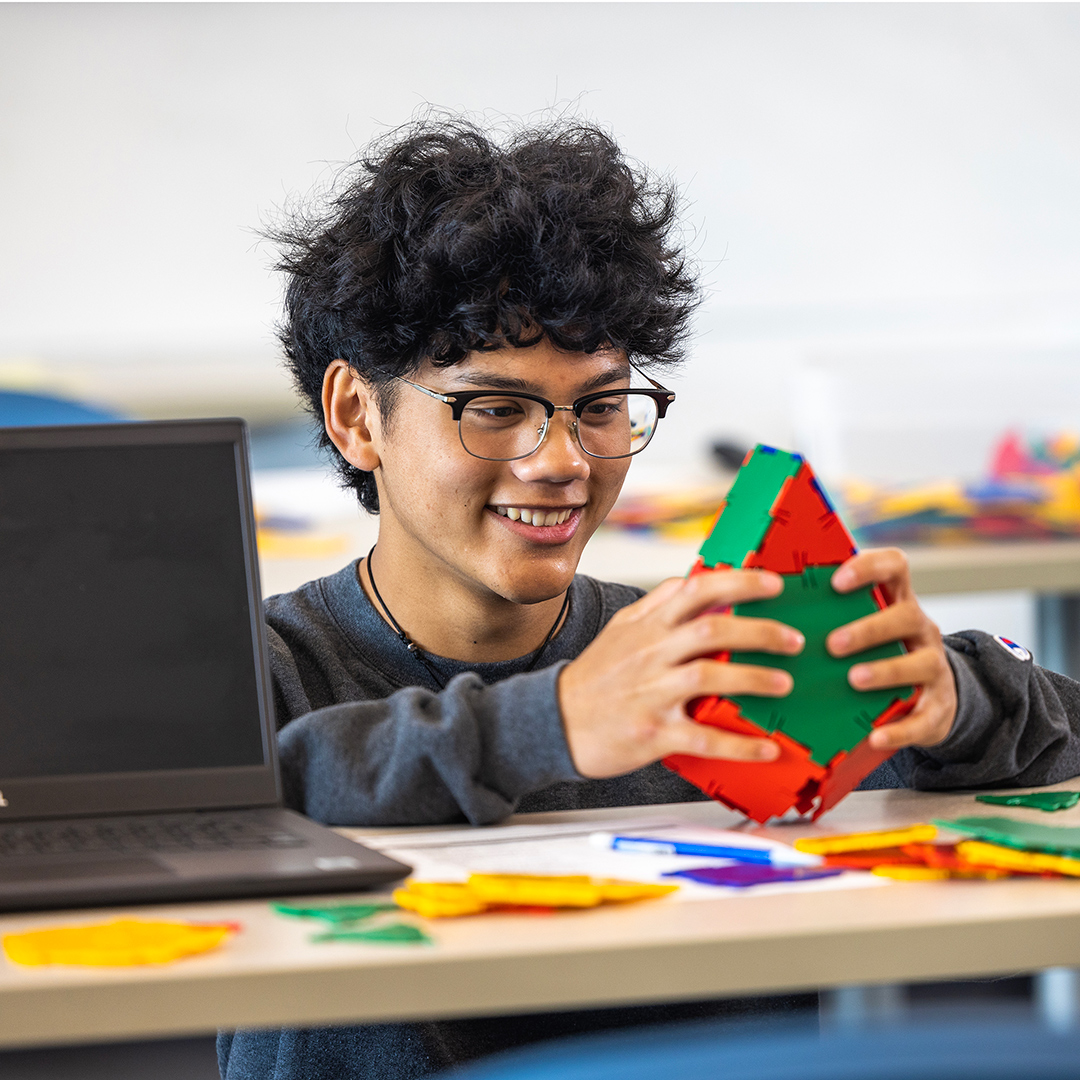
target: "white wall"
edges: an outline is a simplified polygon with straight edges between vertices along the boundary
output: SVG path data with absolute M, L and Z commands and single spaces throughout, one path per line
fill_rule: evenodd
M 798 367 L 838 359 L 854 370 L 888 371 L 888 350 L 957 349 L 969 358 L 987 347 L 1080 349 L 1080 10 L 1076 5 L 706 4 L 7 4 L 0 6 L 0 359 L 32 358 L 54 370 L 78 370 L 90 392 L 152 410 L 151 399 L 168 393 L 259 398 L 270 412 L 284 393 L 271 335 L 278 291 L 252 230 L 292 192 L 305 192 L 373 135 L 427 103 L 523 117 L 547 106 L 568 106 L 611 127 L 629 153 L 680 179 L 710 293 L 674 423 L 656 446 L 656 460 L 686 458 L 713 429 L 785 443 L 793 437 L 787 389 Z

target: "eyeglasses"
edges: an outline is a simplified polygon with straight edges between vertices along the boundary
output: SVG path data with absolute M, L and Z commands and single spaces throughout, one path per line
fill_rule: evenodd
M 644 376 L 655 389 L 619 389 L 598 391 L 582 396 L 569 405 L 557 405 L 538 395 L 485 390 L 440 393 L 401 377 L 394 376 L 419 391 L 450 406 L 453 418 L 458 423 L 461 445 L 471 455 L 485 460 L 508 461 L 527 457 L 542 446 L 555 411 L 574 413 L 570 426 L 582 450 L 591 457 L 612 459 L 633 456 L 648 445 L 675 394 L 648 377 Z

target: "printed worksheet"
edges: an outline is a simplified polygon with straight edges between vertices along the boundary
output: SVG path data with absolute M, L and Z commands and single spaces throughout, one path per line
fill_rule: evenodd
M 573 875 L 675 884 L 682 886 L 672 899 L 715 899 L 721 896 L 759 895 L 887 886 L 890 882 L 867 872 L 849 871 L 831 877 L 739 887 L 707 885 L 681 877 L 664 876 L 673 871 L 737 865 L 740 860 L 710 856 L 674 854 L 661 850 L 620 850 L 612 846 L 615 838 L 657 840 L 673 846 L 678 843 L 757 850 L 770 853 L 780 861 L 798 856 L 791 847 L 778 841 L 734 831 L 707 828 L 670 819 L 629 818 L 604 822 L 604 832 L 577 824 L 521 825 L 454 829 L 364 837 L 362 842 L 414 867 L 414 880 L 463 881 L 472 873 L 554 875 Z

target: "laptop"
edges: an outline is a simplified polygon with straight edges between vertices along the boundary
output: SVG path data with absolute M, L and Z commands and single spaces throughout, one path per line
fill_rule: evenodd
M 189 421 L 0 429 L 0 911 L 360 890 L 391 883 L 407 874 L 408 867 L 283 808 L 275 748 L 274 708 L 259 584 L 245 426 L 240 420 Z

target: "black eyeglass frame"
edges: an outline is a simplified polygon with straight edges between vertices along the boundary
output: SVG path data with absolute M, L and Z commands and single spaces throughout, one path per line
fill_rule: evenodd
M 633 456 L 647 447 L 648 443 L 631 453 L 611 457 L 591 453 L 582 443 L 576 424 L 583 411 L 591 402 L 608 398 L 615 394 L 632 394 L 651 397 L 657 405 L 657 420 L 664 419 L 668 407 L 676 398 L 676 394 L 640 371 L 645 379 L 651 383 L 654 389 L 623 388 L 596 391 L 582 396 L 569 405 L 558 405 L 538 395 L 514 390 L 485 389 L 455 392 L 443 394 L 399 376 L 392 376 L 437 400 L 450 405 L 453 420 L 458 423 L 459 440 L 467 453 L 482 460 L 519 460 L 536 452 L 545 441 L 549 422 L 557 411 L 571 411 L 575 414 L 574 434 L 583 452 L 600 460 L 613 460 Z M 466 446 L 461 430 L 461 420 L 464 409 L 473 400 L 501 395 L 526 399 L 542 405 L 545 409 L 546 419 L 535 447 L 527 453 L 510 458 L 485 458 L 474 453 Z

